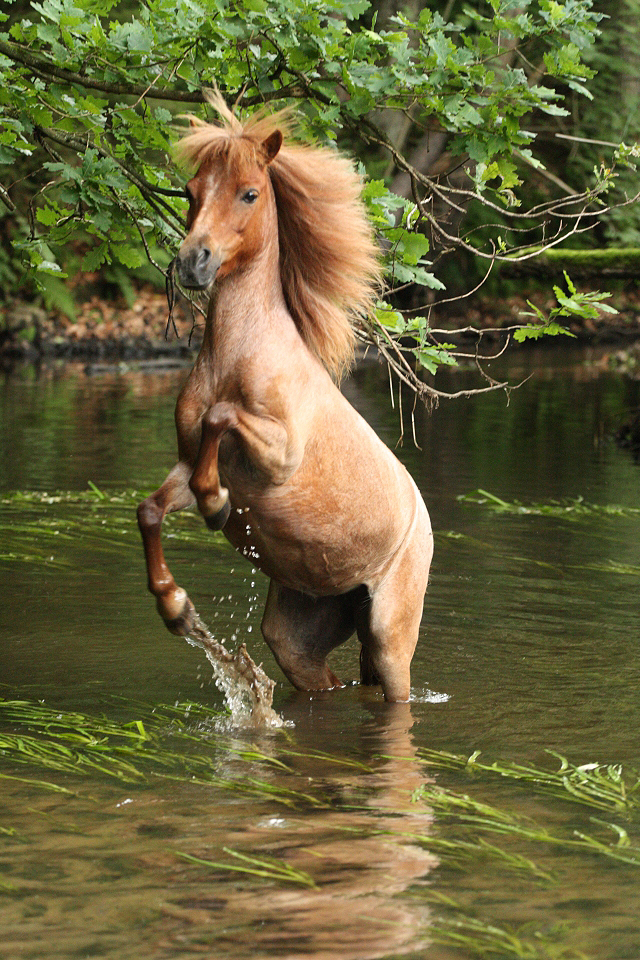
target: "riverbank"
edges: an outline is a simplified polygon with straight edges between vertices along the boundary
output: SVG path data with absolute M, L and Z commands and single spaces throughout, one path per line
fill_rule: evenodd
M 55 310 L 46 310 L 40 305 L 21 300 L 0 304 L 0 357 L 3 361 L 61 359 L 76 360 L 94 363 L 128 361 L 161 360 L 185 362 L 194 356 L 200 344 L 203 327 L 202 316 L 192 314 L 190 306 L 184 299 L 178 300 L 173 321 L 169 321 L 166 294 L 144 286 L 137 293 L 134 304 L 127 305 L 122 297 L 108 298 L 98 292 L 91 295 L 72 319 Z M 456 335 L 456 331 L 470 327 L 477 330 L 494 331 L 497 338 L 501 330 L 514 324 L 532 322 L 527 315 L 529 294 L 524 293 L 506 298 L 479 296 L 454 303 L 453 308 L 432 318 L 432 325 L 453 331 L 447 339 L 468 338 L 474 334 Z M 577 339 L 598 345 L 609 344 L 614 348 L 623 348 L 640 339 L 640 292 L 635 290 L 614 293 L 610 301 L 619 313 L 614 315 L 602 313 L 597 320 L 571 321 L 566 326 Z M 530 297 L 546 314 L 556 304 L 551 291 L 545 296 L 538 291 Z
M 169 322 L 166 295 L 151 288 L 142 288 L 137 293 L 135 302 L 128 306 L 121 296 L 110 300 L 95 293 L 78 309 L 75 318 L 70 318 L 58 311 L 48 311 L 39 305 L 19 300 L 0 306 L 0 357 L 6 360 L 68 359 L 91 362 L 140 360 L 164 358 L 187 359 L 194 355 L 199 346 L 203 326 L 185 308 L 184 301 L 177 304 L 173 322 Z

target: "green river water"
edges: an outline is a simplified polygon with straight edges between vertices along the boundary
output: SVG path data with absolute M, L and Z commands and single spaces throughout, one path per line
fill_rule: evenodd
M 287 724 L 263 733 L 230 725 L 204 655 L 164 630 L 146 586 L 134 504 L 160 484 L 176 457 L 172 406 L 186 372 L 17 368 L 2 377 L 0 399 L 0 957 L 19 960 L 214 958 L 282 958 L 286 960 L 513 957 L 616 960 L 640 958 L 640 696 L 640 466 L 611 439 L 628 412 L 640 405 L 640 382 L 612 374 L 589 352 L 521 350 L 497 370 L 517 383 L 534 373 L 518 390 L 441 403 L 433 412 L 415 411 L 416 448 L 411 438 L 409 400 L 405 397 L 405 439 L 397 451 L 421 487 L 433 520 L 436 548 L 409 705 L 390 708 L 377 691 L 352 685 L 326 695 L 304 696 L 288 687 L 261 639 L 259 626 L 267 582 L 193 514 L 175 515 L 165 525 L 167 562 L 216 636 L 234 647 L 241 641 L 277 682 L 274 705 Z M 344 387 L 348 397 L 393 448 L 401 432 L 383 368 L 367 362 Z M 358 677 L 355 639 L 333 655 L 334 670 L 346 681 Z M 441 383 L 455 390 L 472 384 L 472 373 L 457 372 Z

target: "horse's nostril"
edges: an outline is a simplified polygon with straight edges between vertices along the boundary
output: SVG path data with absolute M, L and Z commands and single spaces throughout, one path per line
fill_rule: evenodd
M 206 246 L 188 245 L 186 250 L 181 251 L 176 258 L 176 268 L 178 279 L 183 286 L 192 289 L 201 289 L 209 285 L 214 279 L 221 260 L 211 249 Z

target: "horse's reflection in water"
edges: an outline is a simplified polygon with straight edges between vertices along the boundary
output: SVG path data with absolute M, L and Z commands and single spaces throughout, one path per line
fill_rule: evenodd
M 233 956 L 278 956 L 279 960 L 365 960 L 419 950 L 428 940 L 428 908 L 416 900 L 399 896 L 427 875 L 438 861 L 408 836 L 429 834 L 433 816 L 421 802 L 412 802 L 411 795 L 425 779 L 416 756 L 410 731 L 414 722 L 410 704 L 376 704 L 372 692 L 362 688 L 360 696 L 368 710 L 358 728 L 349 731 L 349 741 L 366 747 L 358 753 L 371 758 L 372 772 L 311 757 L 295 761 L 298 777 L 289 785 L 302 790 L 307 776 L 315 781 L 314 795 L 326 794 L 336 806 L 300 814 L 293 811 L 245 824 L 241 830 L 230 830 L 225 836 L 226 845 L 256 857 L 277 857 L 312 876 L 319 889 L 278 886 L 268 888 L 229 881 L 236 889 L 229 897 L 229 887 L 211 886 L 206 895 L 223 896 L 226 905 L 209 921 L 233 931 Z M 297 742 L 318 743 L 312 729 L 323 720 L 324 707 L 335 714 L 335 695 L 316 694 L 312 701 L 298 693 L 288 704 L 287 715 L 295 717 Z M 238 947 L 244 931 L 251 929 L 251 942 Z M 211 946 L 219 950 L 226 945 L 217 933 Z M 206 922 L 205 914 L 191 918 L 193 923 Z

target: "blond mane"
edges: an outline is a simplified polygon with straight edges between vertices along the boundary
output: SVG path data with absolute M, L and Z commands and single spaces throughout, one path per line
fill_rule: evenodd
M 216 154 L 252 151 L 253 159 L 259 160 L 261 143 L 278 128 L 286 135 L 283 145 L 269 167 L 278 213 L 281 281 L 287 306 L 306 344 L 331 373 L 339 379 L 352 363 L 355 340 L 352 323 L 355 316 L 371 311 L 380 279 L 379 255 L 361 197 L 361 182 L 350 161 L 334 149 L 293 143 L 289 137 L 290 113 L 285 111 L 270 115 L 259 111 L 242 124 L 218 93 L 206 96 L 222 118 L 222 125 L 208 124 L 192 116 L 192 130 L 177 143 L 175 153 L 178 160 L 197 168 L 208 157 Z

